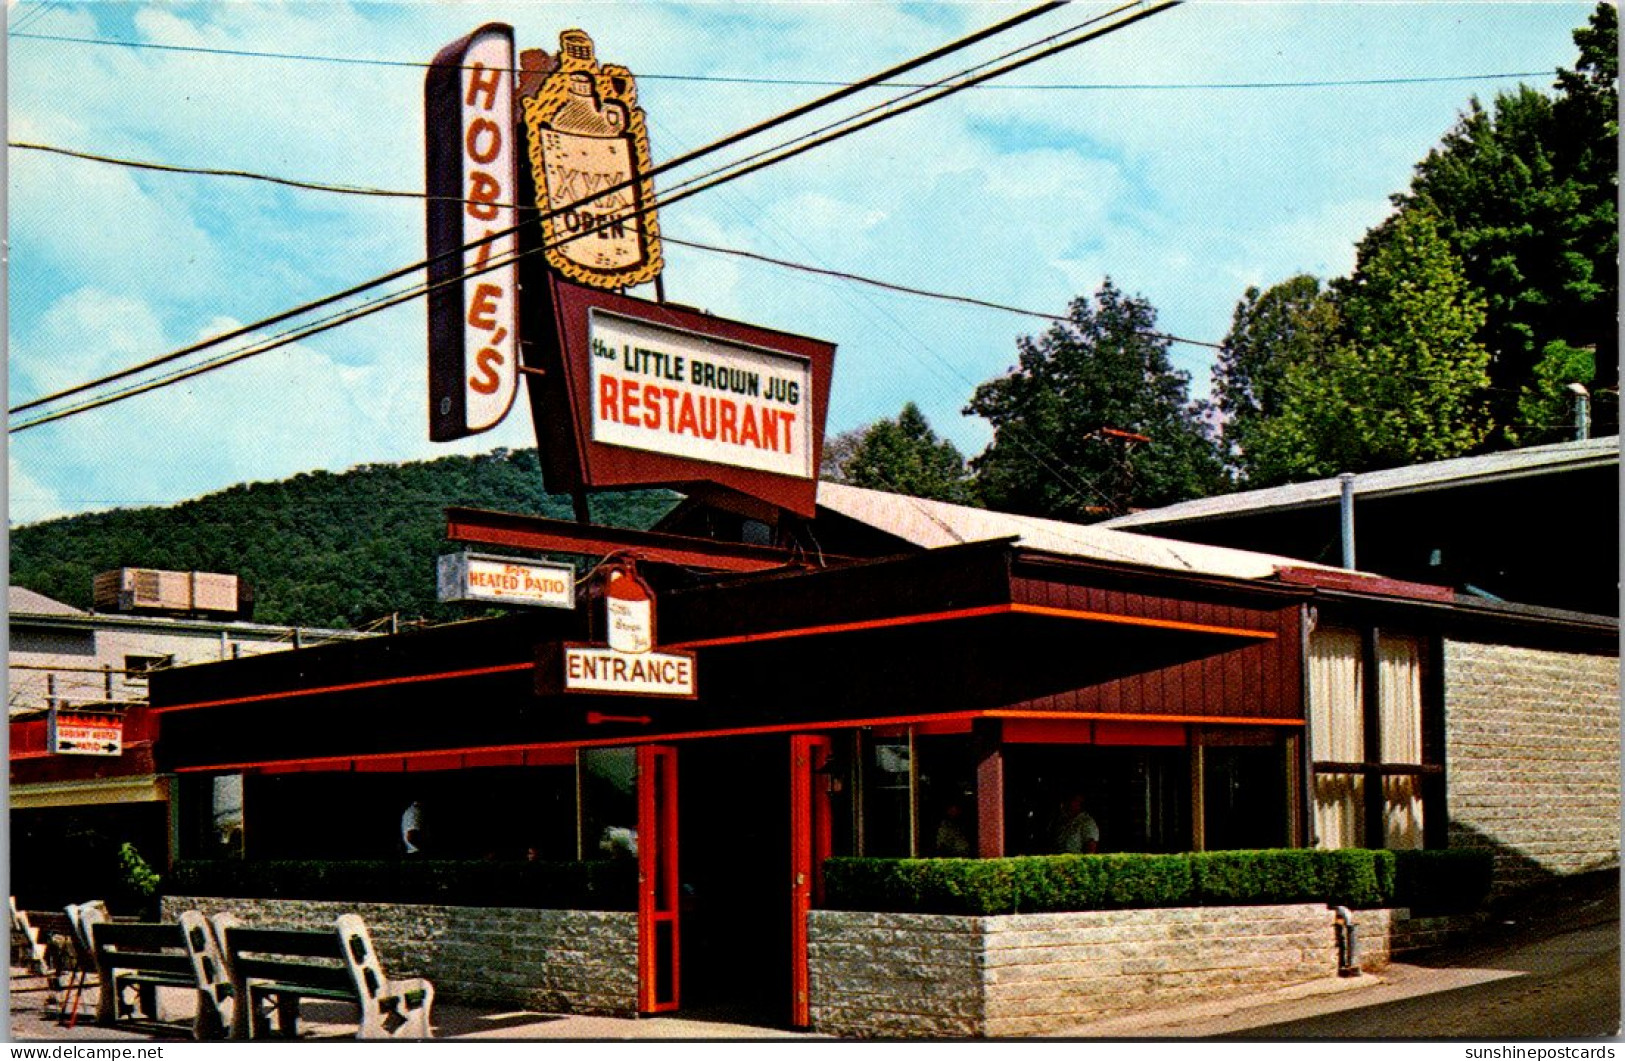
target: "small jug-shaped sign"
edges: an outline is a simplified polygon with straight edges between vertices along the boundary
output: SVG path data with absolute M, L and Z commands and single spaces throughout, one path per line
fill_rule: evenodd
M 606 606 L 608 646 L 614 651 L 628 653 L 643 653 L 651 650 L 654 643 L 653 593 L 633 569 L 615 568 L 607 572 L 604 596 Z

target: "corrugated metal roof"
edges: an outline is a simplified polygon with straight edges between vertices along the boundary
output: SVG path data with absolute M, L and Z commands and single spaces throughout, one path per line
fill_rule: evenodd
M 7 609 L 9 615 L 25 614 L 36 615 L 84 615 L 88 613 L 28 589 L 16 586 L 8 586 Z
M 827 482 L 819 482 L 818 506 L 924 548 L 940 548 L 972 542 L 1013 538 L 1022 546 L 1076 557 L 1146 566 L 1186 573 L 1249 579 L 1274 578 L 1278 567 L 1319 567 L 1299 560 L 1227 548 L 1164 539 L 1089 525 L 997 512 Z
M 1389 496 L 1497 481 L 1531 475 L 1620 464 L 1620 436 L 1598 438 L 1356 474 L 1354 481 L 1355 494 L 1366 497 Z M 1115 528 L 1142 527 L 1336 503 L 1340 495 L 1340 480 L 1333 478 L 1198 499 L 1111 519 L 1100 525 Z

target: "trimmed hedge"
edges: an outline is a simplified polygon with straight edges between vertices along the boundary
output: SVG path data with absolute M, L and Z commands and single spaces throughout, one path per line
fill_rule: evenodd
M 636 874 L 634 862 L 622 860 L 571 862 L 410 860 L 327 861 L 277 861 L 199 860 L 178 862 L 162 881 L 166 895 L 298 899 L 552 909 L 630 910 L 636 907 Z
M 1487 894 L 1493 863 L 1487 851 L 1309 850 L 1305 849 L 1164 854 L 1053 855 L 979 859 L 894 859 L 832 858 L 826 864 L 826 905 L 833 909 L 979 915 L 1152 907 L 1280 904 L 1309 902 L 1358 907 L 1408 905 L 1424 913 L 1465 911 L 1476 907 Z

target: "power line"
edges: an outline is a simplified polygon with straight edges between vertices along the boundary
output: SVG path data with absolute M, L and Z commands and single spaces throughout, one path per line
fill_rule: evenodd
M 1175 83 L 1163 82 L 1117 83 L 1005 84 L 976 86 L 983 89 L 1001 91 L 1204 91 L 1361 87 L 1370 87 L 1528 78 L 1550 76 L 1551 70 L 1471 73 L 1433 76 L 1272 81 Z M 113 38 L 98 38 L 12 31 L 11 37 L 54 42 L 224 56 L 381 67 L 423 69 L 433 64 L 423 61 L 181 45 Z M 916 89 L 930 87 L 929 83 L 888 80 L 872 83 L 806 78 L 776 78 L 752 76 L 640 73 L 639 80 L 786 87 L 855 87 L 897 89 Z
M 305 190 L 373 197 L 391 197 L 415 199 L 448 199 L 465 203 L 474 201 L 452 197 L 433 197 L 424 193 L 283 177 L 240 169 L 196 167 L 105 155 L 47 144 L 11 140 L 6 146 L 23 150 L 36 151 L 134 169 L 184 175 L 227 177 L 252 180 Z M 512 207 L 516 204 L 497 203 L 491 205 Z
M 401 296 L 381 299 L 370 305 L 344 315 L 339 319 L 313 327 L 286 338 L 281 338 L 238 352 L 240 356 L 228 355 L 213 362 L 174 374 L 161 381 L 151 381 L 151 385 L 137 385 L 117 394 L 85 402 L 70 409 L 42 416 L 11 427 L 10 432 L 14 433 L 106 405 L 192 376 L 287 344 L 301 338 L 351 321 L 419 296 L 422 292 L 413 291 Z M 258 329 L 289 318 L 401 277 L 424 267 L 430 262 L 426 261 L 397 270 L 375 279 L 285 312 L 274 317 L 146 362 L 17 407 L 12 412 L 23 411 L 138 373 Z M 830 133 L 776 156 L 760 160 L 729 173 L 720 174 L 708 181 L 666 198 L 667 206 L 709 189 L 736 179 L 873 125 L 880 121 L 912 110 L 953 93 L 974 82 L 964 82 L 890 114 L 872 118 L 859 124 Z M 1111 27 L 1095 31 L 1024 60 L 979 75 L 979 80 L 996 76 L 1003 70 L 1014 69 L 1043 57 L 1096 38 L 1178 4 L 1182 0 L 1166 0 L 1161 4 L 1140 12 Z M 1046 4 L 987 29 L 901 65 L 909 68 L 984 38 L 1001 27 L 1014 25 L 1053 8 L 1056 4 Z M 523 224 L 504 231 L 492 234 L 431 261 L 492 242 L 514 232 Z M 675 160 L 632 180 L 601 191 L 594 198 L 613 193 L 623 187 L 640 183 L 661 169 L 677 164 Z M 510 263 L 497 262 L 443 282 L 448 283 L 473 275 L 479 275 Z M 722 143 L 738 141 L 742 134 L 736 134 L 713 145 L 688 154 L 684 159 L 693 158 L 713 150 Z M 597 230 L 593 227 L 555 242 L 554 247 L 581 238 Z M 752 128 L 758 130 L 789 119 L 786 115 Z M 652 204 L 634 212 L 636 217 L 654 209 Z M 851 90 L 841 90 L 831 96 L 836 98 L 851 94 Z M 802 107 L 788 113 L 794 115 L 807 112 L 809 107 Z M 889 71 L 875 77 L 892 76 Z M 526 254 L 549 248 L 536 248 Z
M 1060 323 L 1072 323 L 1072 317 L 1013 306 L 971 296 L 940 292 L 882 280 L 841 270 L 819 267 L 777 258 L 741 249 L 716 246 L 663 235 L 663 241 L 699 250 L 742 258 L 798 271 L 862 284 L 899 293 L 980 307 Z M 1222 344 L 1190 339 L 1162 332 L 1145 331 L 1137 333 L 1148 337 L 1219 350 Z
M 445 199 L 461 202 L 475 202 L 457 197 L 438 197 L 419 192 L 330 183 L 271 175 L 251 171 L 187 166 L 104 155 L 32 142 L 8 141 L 10 147 L 56 154 L 83 160 L 118 166 L 176 174 L 250 179 L 301 189 L 352 195 L 422 200 Z M 992 309 L 1013 314 L 1062 323 L 1070 321 L 1069 317 L 996 302 L 972 296 L 934 291 L 845 271 L 782 259 L 751 251 L 690 241 L 663 234 L 664 242 L 712 253 L 736 257 L 812 274 L 864 284 L 893 292 Z M 1149 337 L 1218 350 L 1222 344 L 1188 338 L 1163 332 L 1142 332 Z M 10 411 L 23 411 L 32 406 L 19 406 Z M 518 204 L 497 203 L 498 206 L 512 207 Z
M 460 256 L 476 248 L 489 245 L 563 211 L 562 207 L 430 258 L 378 276 L 330 295 L 297 306 L 271 317 L 76 386 L 12 408 L 12 415 L 151 369 L 208 348 L 383 285 L 444 260 Z M 799 106 L 654 167 L 647 172 L 599 191 L 590 198 L 570 204 L 571 208 L 635 187 L 663 172 L 766 131 L 853 94 L 866 83 L 877 82 L 956 52 L 1057 8 L 1061 2 L 1044 3 L 974 33 L 958 39 L 873 75 L 869 79 Z M 36 420 L 11 430 L 35 425 Z

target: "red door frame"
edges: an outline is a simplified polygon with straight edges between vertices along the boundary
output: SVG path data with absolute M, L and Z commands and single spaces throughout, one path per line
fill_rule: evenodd
M 669 745 L 644 745 L 637 747 L 638 841 L 638 926 L 639 1012 L 651 1013 L 675 1010 L 679 1005 L 679 890 L 677 830 L 677 750 Z
M 819 771 L 829 762 L 831 742 L 828 736 L 798 734 L 791 737 L 790 801 L 791 815 L 791 920 L 792 1026 L 807 1027 L 811 1024 L 808 946 L 808 912 L 823 900 L 823 866 L 831 847 L 831 821 L 829 791 Z

